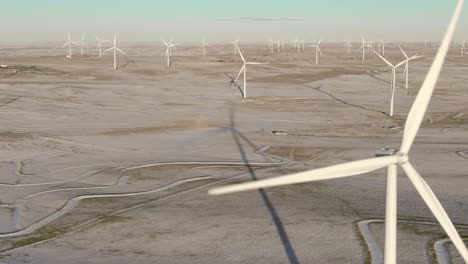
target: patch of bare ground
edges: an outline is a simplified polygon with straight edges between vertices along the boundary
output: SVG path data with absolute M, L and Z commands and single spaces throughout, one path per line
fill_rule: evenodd
M 333 69 L 331 70 L 323 71 L 323 72 L 307 74 L 308 73 L 296 73 L 280 74 L 272 76 L 260 77 L 254 78 L 248 81 L 251 82 L 272 83 L 303 84 L 328 79 L 335 78 L 344 75 L 364 75 L 368 73 L 362 70 L 338 69 Z

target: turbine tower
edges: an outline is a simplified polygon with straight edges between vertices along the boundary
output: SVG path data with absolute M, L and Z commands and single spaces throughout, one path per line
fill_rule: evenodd
M 279 177 L 247 183 L 213 189 L 208 192 L 212 195 L 216 195 L 271 187 L 347 177 L 367 173 L 380 169 L 387 168 L 387 186 L 385 232 L 385 251 L 384 258 L 385 264 L 397 264 L 397 166 L 402 168 L 417 191 L 447 234 L 465 262 L 468 263 L 468 251 L 463 241 L 440 202 L 425 180 L 415 169 L 410 162 L 409 153 L 423 120 L 444 62 L 464 4 L 464 0 L 459 0 L 445 36 L 431 67 L 409 113 L 405 126 L 402 142 L 399 150 L 389 150 L 375 158 L 342 164 L 320 169 Z
M 114 61 L 114 70 L 117 70 L 117 51 L 118 51 L 123 54 L 127 56 L 128 55 L 116 46 L 117 41 L 117 37 L 115 32 L 114 34 L 114 42 L 113 47 L 110 48 L 104 51 L 103 53 L 105 53 L 112 50 L 113 51 Z
M 243 80 L 244 84 L 243 89 L 243 98 L 245 99 L 247 96 L 246 91 L 247 93 L 247 73 L 246 75 L 247 69 L 247 65 L 260 65 L 269 64 L 267 63 L 251 62 L 247 62 L 241 52 L 238 46 L 236 46 L 237 48 L 237 50 L 243 62 L 243 66 L 240 71 L 235 80 L 233 81 L 235 82 L 238 80 L 242 73 L 243 73 Z

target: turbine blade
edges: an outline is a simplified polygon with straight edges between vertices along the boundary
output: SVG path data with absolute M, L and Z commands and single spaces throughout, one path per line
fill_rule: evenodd
M 409 58 L 407 54 L 406 53 L 399 44 L 397 45 L 402 52 L 404 56 L 408 59 Z
M 104 53 L 105 53 L 114 49 L 114 47 L 112 47 L 108 49 L 103 52 Z
M 236 82 L 238 80 L 245 68 L 246 67 L 245 64 L 244 64 L 236 78 L 235 77 L 234 82 Z
M 246 64 L 251 65 L 264 65 L 269 63 L 265 63 L 253 62 L 246 62 Z
M 241 57 L 241 59 L 242 59 L 245 64 L 246 62 L 246 61 L 241 52 L 238 46 L 236 44 L 236 47 Z
M 381 59 L 391 67 L 394 67 L 394 65 L 392 64 L 386 59 L 377 52 L 378 51 L 373 50 L 374 53 L 378 55 Z
M 395 66 L 395 68 L 399 68 L 401 66 L 406 63 L 407 64 L 409 62 L 410 58 L 407 59 L 399 63 Z
M 468 263 L 468 251 L 464 243 L 442 205 L 425 180 L 421 176 L 414 168 L 410 163 L 406 163 L 401 166 L 418 192 L 427 205 L 430 209 L 449 237 L 466 263 Z
M 464 0 L 459 0 L 456 8 L 446 33 L 438 52 L 422 86 L 417 96 L 409 113 L 406 121 L 402 144 L 399 150 L 404 153 L 408 153 L 419 130 L 436 84 L 439 76 L 452 40 L 454 33 L 456 29 L 461 12 L 463 8 Z
M 116 47 L 117 50 L 123 54 L 127 56 L 129 56 L 127 54 L 120 49 Z
M 319 52 L 322 57 L 323 55 L 318 45 L 317 47 L 316 47 Z
M 332 179 L 347 177 L 366 173 L 386 167 L 392 164 L 398 164 L 398 156 L 394 155 L 392 156 L 388 156 L 369 159 L 346 163 L 319 169 L 283 176 L 257 181 L 245 183 L 229 186 L 216 188 L 209 191 L 209 195 L 217 195 L 264 188 L 301 183 Z

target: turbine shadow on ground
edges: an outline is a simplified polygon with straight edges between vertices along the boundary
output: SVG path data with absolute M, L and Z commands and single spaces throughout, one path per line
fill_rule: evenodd
M 231 76 L 227 73 L 225 73 L 226 76 L 230 78 L 229 86 L 231 87 L 233 85 L 238 88 L 240 92 L 242 97 L 244 96 L 242 88 L 241 89 L 240 85 L 238 85 L 232 76 Z
M 264 189 L 259 189 L 260 196 L 261 196 L 270 214 L 275 225 L 281 240 L 290 264 L 299 264 L 299 262 L 293 247 L 290 241 L 287 233 L 282 222 L 280 217 L 274 207 L 267 194 Z M 234 113 L 232 109 L 230 111 L 230 129 L 233 137 L 239 150 L 242 160 L 244 161 L 253 181 L 257 180 L 256 174 L 249 162 L 241 142 L 242 139 L 250 146 L 255 149 L 257 149 L 257 147 L 235 127 L 235 122 Z
M 369 76 L 377 80 L 384 82 L 388 84 L 390 84 L 390 81 L 385 80 L 372 74 L 369 74 Z M 394 85 L 397 87 L 399 87 L 403 89 L 407 89 L 406 88 L 400 85 L 396 84 Z
M 306 87 L 311 88 L 319 92 L 328 96 L 336 101 L 352 107 L 358 108 L 369 111 L 374 112 L 388 116 L 388 115 L 386 112 L 372 109 L 362 106 L 350 103 L 343 100 L 325 91 L 321 90 L 321 86 L 315 87 L 307 85 L 305 85 Z
M 136 64 L 135 60 L 127 60 L 127 62 L 121 66 L 117 68 L 120 69 L 127 67 L 129 64 Z

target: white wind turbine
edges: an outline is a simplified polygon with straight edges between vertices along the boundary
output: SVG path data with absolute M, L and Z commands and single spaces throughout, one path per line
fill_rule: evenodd
M 350 50 L 352 46 L 352 45 L 350 40 L 348 40 L 345 45 L 345 47 L 347 48 L 347 52 L 349 55 L 350 51 Z
M 365 59 L 366 47 L 369 47 L 369 44 L 364 40 L 366 39 L 362 38 L 362 45 L 359 50 L 362 50 L 362 60 L 364 63 Z
M 404 76 L 406 76 L 406 82 L 405 89 L 408 89 L 409 77 L 409 61 L 411 61 L 411 60 L 423 57 L 424 56 L 420 56 L 416 55 L 412 57 L 408 57 L 408 56 L 404 50 L 402 49 L 400 45 L 398 45 L 399 49 L 400 49 L 407 60 L 405 68 L 403 75 Z
M 235 45 L 234 46 L 235 55 L 237 55 L 238 45 L 239 40 L 238 39 L 231 42 Z
M 268 48 L 270 49 L 271 53 L 274 53 L 274 43 L 272 39 L 269 39 L 268 44 Z
M 69 31 L 68 33 L 68 40 L 63 46 L 63 47 L 68 46 L 69 50 L 69 55 L 66 56 L 70 59 L 72 58 L 72 44 L 77 46 L 79 45 L 75 42 L 71 40 L 71 37 Z
M 374 53 L 378 55 L 382 60 L 392 68 L 392 75 L 390 84 L 391 86 L 391 93 L 390 110 L 390 114 L 388 115 L 393 116 L 394 114 L 394 99 L 396 83 L 396 69 L 409 61 L 409 60 L 417 58 L 414 56 L 403 61 L 395 65 L 394 65 L 377 52 L 374 49 Z
M 464 40 L 460 43 L 459 44 L 461 47 L 461 56 L 465 55 L 464 54 L 464 52 L 466 45 L 465 47 L 466 41 L 467 40 Z
M 203 56 L 206 56 L 206 48 L 208 45 L 208 44 L 205 39 L 204 37 L 203 42 L 200 47 L 203 49 Z
M 99 52 L 99 58 L 102 58 L 102 43 L 105 43 L 110 41 L 108 40 L 102 40 L 97 36 L 95 36 L 98 43 L 97 48 L 97 49 Z
M 118 51 L 123 54 L 127 56 L 128 55 L 116 46 L 117 38 L 116 33 L 114 33 L 114 42 L 113 47 L 110 48 L 104 51 L 103 53 L 105 53 L 112 50 L 113 51 L 114 61 L 114 70 L 117 70 L 117 51 Z
M 247 96 L 246 91 L 247 93 L 247 77 L 246 73 L 247 69 L 247 65 L 264 65 L 269 63 L 250 62 L 247 62 L 241 52 L 238 46 L 236 46 L 240 56 L 243 62 L 243 66 L 240 71 L 235 80 L 233 81 L 235 82 L 238 80 L 242 73 L 243 73 L 243 83 L 244 81 L 243 90 L 243 98 L 246 98 Z
M 85 43 L 84 41 L 86 33 L 84 33 L 83 32 L 82 37 L 79 41 L 76 42 L 79 44 L 80 44 L 81 54 L 82 57 L 83 55 L 83 47 L 89 48 L 88 47 Z
M 385 48 L 386 44 L 391 43 L 388 41 L 380 41 L 379 44 L 380 42 L 380 46 L 382 51 L 382 55 L 385 56 Z
M 171 42 L 173 41 L 172 36 L 171 39 L 169 43 L 168 43 L 164 40 L 162 40 L 166 47 L 165 58 L 166 56 L 167 63 L 168 68 L 171 64 L 172 50 L 172 48 L 176 49 L 174 48 L 179 44 L 175 44 Z
M 316 44 L 309 45 L 309 47 L 315 48 L 315 54 L 316 66 L 318 63 L 318 59 L 319 53 L 322 57 L 322 53 L 319 46 L 322 41 L 323 40 L 319 40 Z
M 385 264 L 395 264 L 397 260 L 397 166 L 402 168 L 417 191 L 447 234 L 466 263 L 468 263 L 468 251 L 463 241 L 440 202 L 427 183 L 411 164 L 408 155 L 423 120 L 439 76 L 461 13 L 464 1 L 459 0 L 458 4 L 443 41 L 423 84 L 415 100 L 407 118 L 401 146 L 399 150 L 388 150 L 386 154 L 374 158 L 352 162 L 290 175 L 213 189 L 208 192 L 212 195 L 217 195 L 271 187 L 347 177 L 367 173 L 380 169 L 387 168 L 387 186 L 385 232 L 385 251 L 384 258 Z

